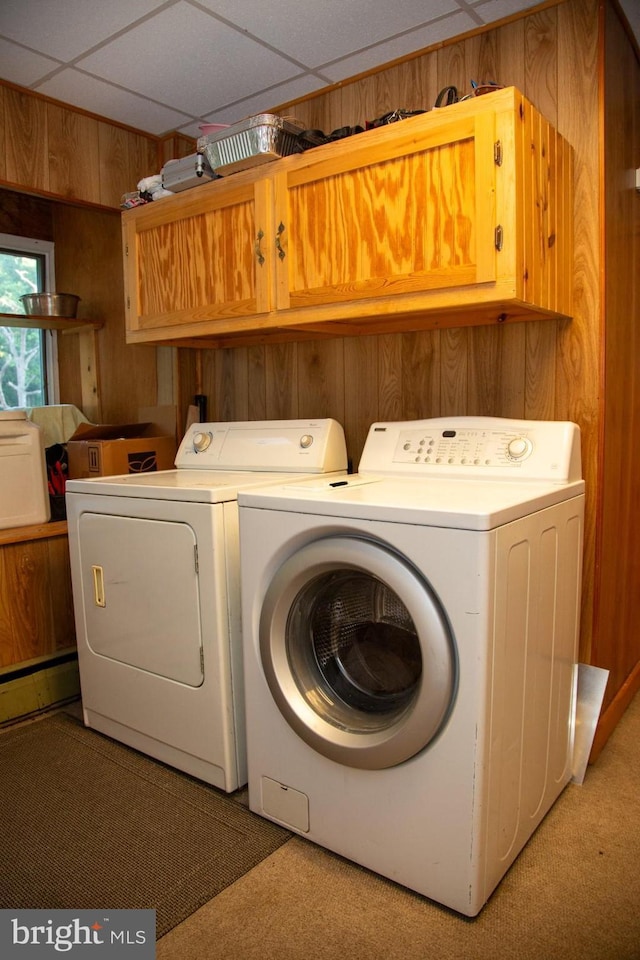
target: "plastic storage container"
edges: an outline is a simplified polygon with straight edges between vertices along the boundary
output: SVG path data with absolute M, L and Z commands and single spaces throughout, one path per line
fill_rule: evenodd
M 0 529 L 48 522 L 50 515 L 50 505 L 48 493 L 46 465 L 42 432 L 38 426 L 27 419 L 25 410 L 0 411 Z

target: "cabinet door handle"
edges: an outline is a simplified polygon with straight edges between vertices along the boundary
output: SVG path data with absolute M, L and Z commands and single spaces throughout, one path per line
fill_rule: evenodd
M 262 230 L 259 230 L 256 237 L 255 246 L 255 254 L 258 262 L 261 267 L 264 263 L 265 259 L 264 255 L 261 250 L 261 242 L 264 237 L 264 234 Z
M 98 565 L 93 565 L 92 568 L 94 595 L 94 601 L 97 606 L 102 607 L 106 607 L 106 601 L 104 589 L 104 585 L 103 568 Z
M 277 232 L 275 241 L 275 245 L 278 252 L 278 257 L 282 260 L 285 258 L 286 254 L 282 246 L 281 241 L 281 237 L 285 230 L 284 224 L 280 221 Z

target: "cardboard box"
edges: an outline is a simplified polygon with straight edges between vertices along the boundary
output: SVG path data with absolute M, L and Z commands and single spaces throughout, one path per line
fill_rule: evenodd
M 71 479 L 155 471 L 169 469 L 174 466 L 177 447 L 175 436 L 166 435 L 162 427 L 154 422 L 119 425 L 102 425 L 80 424 L 67 443 L 68 475 Z

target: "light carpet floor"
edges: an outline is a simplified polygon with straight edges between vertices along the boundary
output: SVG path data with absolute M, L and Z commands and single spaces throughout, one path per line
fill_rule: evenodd
M 466 919 L 308 842 L 295 837 L 157 942 L 157 960 L 366 960 L 602 960 L 640 960 L 640 698 L 638 694 L 595 764 L 589 768 L 583 786 L 569 785 L 476 919 Z

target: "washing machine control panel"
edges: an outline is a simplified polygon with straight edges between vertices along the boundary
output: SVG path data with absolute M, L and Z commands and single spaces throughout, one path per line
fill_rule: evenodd
M 451 477 L 463 477 L 536 480 L 547 479 L 556 482 L 567 482 L 581 479 L 580 433 L 577 425 L 568 421 L 532 421 L 501 418 L 463 416 L 371 424 L 359 466 L 359 474 L 373 474 Z
M 439 465 L 455 465 L 472 467 L 507 466 L 525 461 L 532 454 L 534 447 L 531 439 L 519 432 L 506 431 L 502 432 L 468 429 L 451 429 L 439 431 L 421 431 L 409 430 L 402 432 L 399 437 L 394 461 L 410 463 L 412 462 Z

